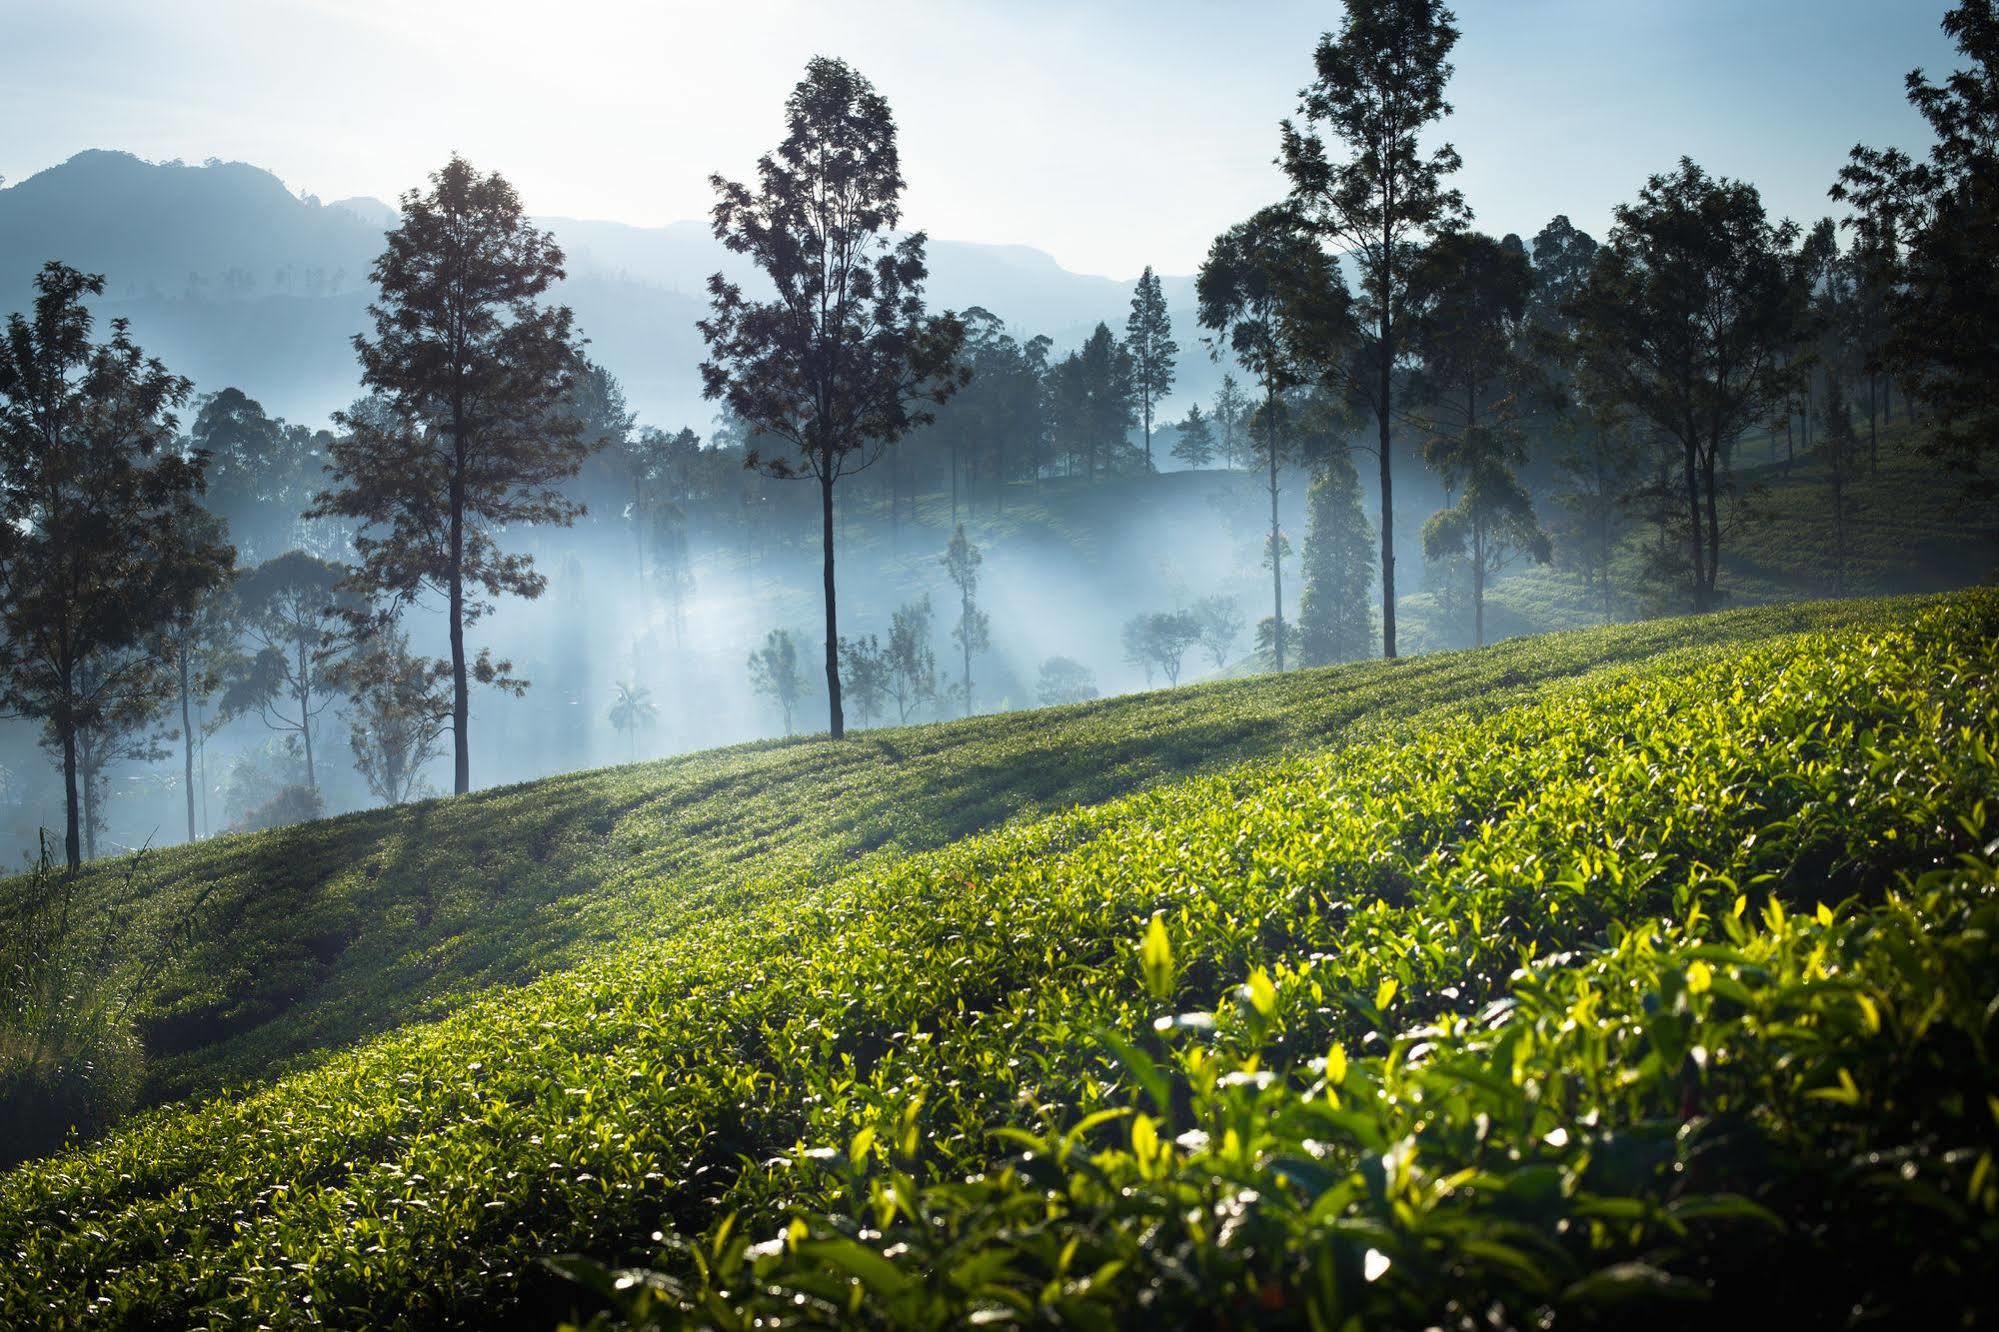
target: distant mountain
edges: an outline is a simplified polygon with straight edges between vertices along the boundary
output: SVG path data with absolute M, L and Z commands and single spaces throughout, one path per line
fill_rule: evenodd
M 351 337 L 367 327 L 368 272 L 398 212 L 383 201 L 360 196 L 328 203 L 295 194 L 267 170 L 241 163 L 151 163 L 124 152 L 91 150 L 0 190 L 0 312 L 26 308 L 35 271 L 52 257 L 107 278 L 103 315 L 129 317 L 140 344 L 208 392 L 233 383 L 290 419 L 319 424 L 357 392 Z M 698 370 L 703 348 L 693 322 L 705 311 L 706 277 L 717 270 L 748 278 L 744 260 L 721 249 L 702 222 L 648 228 L 604 221 L 542 217 L 566 251 L 570 276 L 561 292 L 591 343 L 591 354 L 621 378 L 635 411 L 649 424 L 705 426 L 714 410 L 700 399 Z M 1046 253 L 1029 247 L 931 239 L 929 297 L 934 308 L 986 307 L 1024 334 L 1047 333 L 1063 348 L 1080 342 L 1099 319 L 1121 332 L 1133 282 L 1068 272 Z M 1220 375 L 1202 351 L 1192 316 L 1192 278 L 1163 279 L 1182 352 L 1175 415 L 1192 394 L 1209 396 Z

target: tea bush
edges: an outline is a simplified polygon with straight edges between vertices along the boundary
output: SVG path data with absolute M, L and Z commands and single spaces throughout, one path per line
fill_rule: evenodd
M 472 993 L 575 965 L 631 937 L 668 938 L 761 900 L 998 826 L 1253 758 L 1323 748 L 1379 722 L 1453 704 L 1488 709 L 1529 700 L 1552 684 L 1610 663 L 1643 661 L 1694 643 L 1754 642 L 1781 633 L 1862 625 L 1890 612 L 1875 602 L 1761 610 L 1571 634 L 1488 649 L 1250 679 L 939 725 L 861 732 L 838 744 L 809 737 L 591 772 L 156 851 L 136 870 L 119 861 L 86 869 L 80 904 L 118 922 L 137 949 L 198 917 L 156 975 L 125 974 L 150 1061 L 144 1099 L 155 1102 L 257 1080 L 374 1033 L 450 1012 Z
M 574 1314 L 661 1324 L 1000 1322 L 1507 1326 L 1684 1320 L 1684 1298 L 1790 1322 L 1948 1319 L 1981 1313 L 1995 1244 L 1994 921 L 1999 795 L 1999 596 L 1983 591 L 1926 603 L 1843 607 L 1822 633 L 1748 635 L 1755 616 L 1710 621 L 1738 640 L 1508 682 L 1527 652 L 1462 655 L 1454 697 L 1339 731 L 1342 747 L 1255 762 L 864 866 L 807 892 L 738 886 L 668 936 L 640 935 L 529 987 L 477 996 L 447 1020 L 391 1034 L 239 1097 L 147 1113 L 100 1143 L 0 1176 L 0 1322 L 74 1326 L 492 1325 Z M 1619 657 L 1610 631 L 1538 645 L 1550 658 Z M 1167 696 L 1220 724 L 1222 692 Z

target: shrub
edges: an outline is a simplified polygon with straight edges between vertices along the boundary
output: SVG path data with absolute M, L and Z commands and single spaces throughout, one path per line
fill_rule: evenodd
M 143 1075 L 144 1056 L 130 1013 L 130 991 L 115 982 L 115 963 L 122 960 L 117 933 L 102 927 L 105 918 L 77 911 L 77 876 L 53 868 L 44 845 L 42 858 L 31 873 L 0 882 L 0 1169 L 53 1150 L 69 1139 L 94 1137 L 131 1109 Z
M 267 801 L 251 809 L 244 817 L 238 831 L 259 831 L 282 827 L 323 817 L 325 813 L 324 799 L 316 788 L 300 784 L 291 784 L 283 787 Z

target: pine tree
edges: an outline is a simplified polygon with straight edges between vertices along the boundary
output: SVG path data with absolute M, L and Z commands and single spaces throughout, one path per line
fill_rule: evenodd
M 1187 415 L 1178 427 L 1178 435 L 1172 451 L 1174 457 L 1191 469 L 1209 468 L 1215 457 L 1214 436 L 1207 417 L 1203 415 L 1199 402 L 1190 405 Z
M 1144 433 L 1144 456 L 1146 472 L 1153 472 L 1152 437 L 1154 408 L 1168 395 L 1173 384 L 1178 347 L 1171 335 L 1171 324 L 1160 280 L 1148 264 L 1137 283 L 1126 327 L 1125 348 L 1130 359 L 1134 394 Z
M 1368 602 L 1372 581 L 1370 545 L 1374 537 L 1362 510 L 1358 475 L 1346 450 L 1331 451 L 1317 470 L 1307 493 L 1308 518 L 1301 572 L 1303 584 L 1298 616 L 1300 654 L 1306 667 L 1366 658 L 1374 632 Z

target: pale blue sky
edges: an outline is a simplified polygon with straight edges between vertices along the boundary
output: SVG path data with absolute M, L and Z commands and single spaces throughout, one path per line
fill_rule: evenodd
M 779 103 L 811 53 L 846 57 L 887 93 L 902 125 L 909 223 L 949 238 L 1037 245 L 1074 270 L 1128 277 L 1145 264 L 1190 273 L 1215 232 L 1279 193 L 1275 123 L 1292 110 L 1318 34 L 1337 20 L 1337 5 L 1208 0 L 1059 4 L 1046 0 L 710 0 L 445 3 L 440 0 L 0 0 L 0 174 L 13 181 L 88 147 L 122 148 L 153 159 L 240 159 L 270 168 L 301 193 L 395 197 L 455 149 L 512 177 L 533 212 L 656 224 L 705 214 L 710 170 L 741 176 L 781 132 Z M 1922 144 L 1921 126 L 1901 98 L 1908 68 L 1946 69 L 1953 54 L 1936 26 L 1947 0 L 1461 0 L 1454 115 L 1444 129 L 1466 159 L 1460 182 L 1484 229 L 1531 232 L 1556 211 L 1601 234 L 1613 206 L 1682 154 L 1761 186 L 1772 211 L 1806 218 L 1827 212 L 1824 191 L 1853 142 Z

